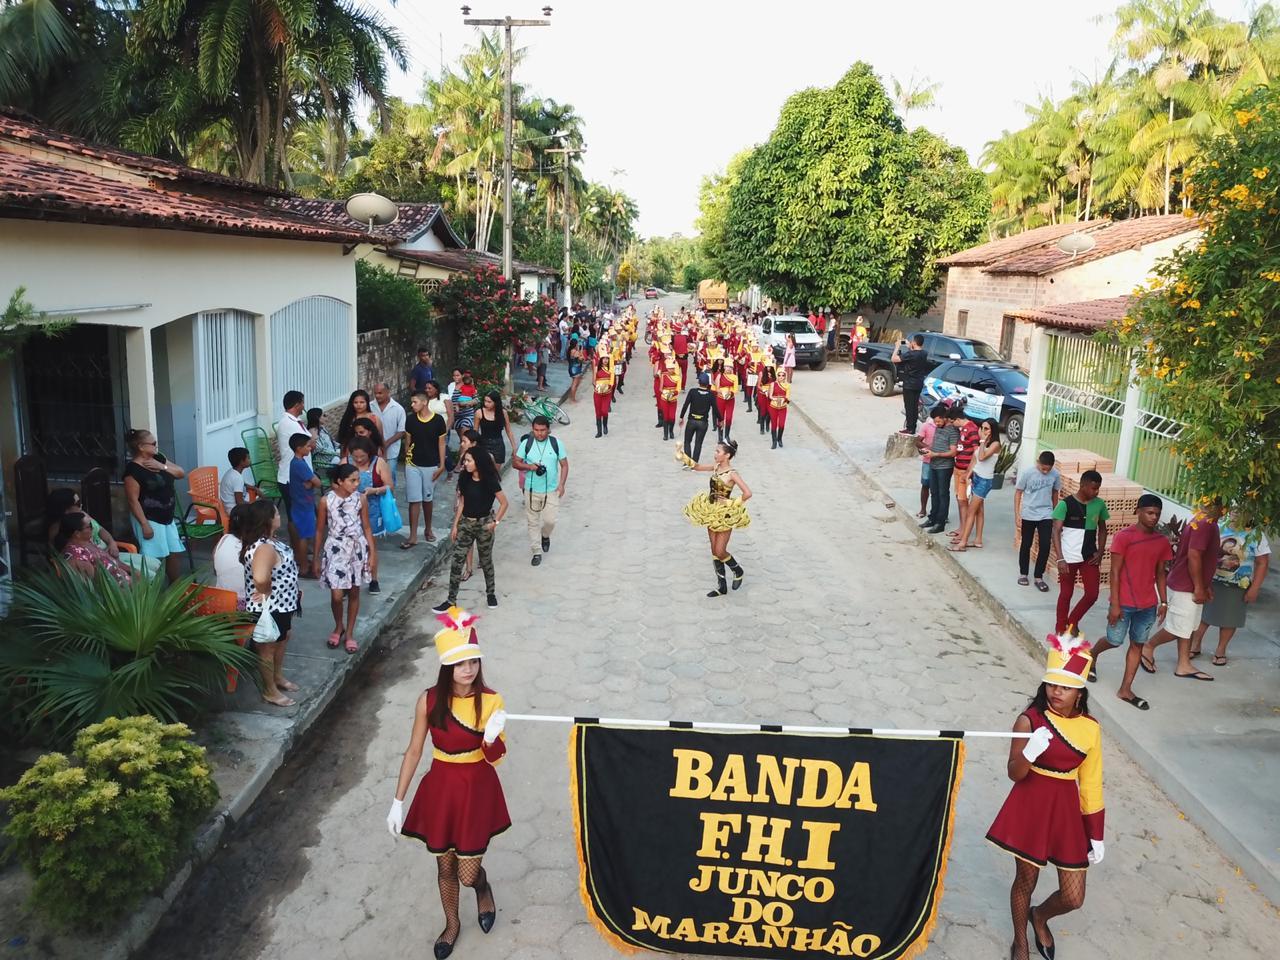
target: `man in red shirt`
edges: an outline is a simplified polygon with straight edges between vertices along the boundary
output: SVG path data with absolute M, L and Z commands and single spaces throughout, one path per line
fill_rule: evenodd
M 1163 505 L 1161 498 L 1153 494 L 1144 494 L 1138 501 L 1136 523 L 1118 533 L 1111 543 L 1111 582 L 1107 634 L 1092 647 L 1094 661 L 1087 679 L 1097 681 L 1096 662 L 1102 652 L 1125 644 L 1127 634 L 1128 644 L 1123 679 L 1117 690 L 1117 697 L 1141 710 L 1150 708 L 1147 701 L 1133 693 L 1131 687 L 1139 665 L 1143 647 L 1159 616 L 1167 611 L 1166 562 L 1174 557 L 1167 537 L 1156 531 Z
M 1177 639 L 1178 661 L 1174 671 L 1176 677 L 1212 682 L 1214 677 L 1193 667 L 1190 660 L 1190 640 L 1200 622 L 1204 604 L 1212 597 L 1211 579 L 1220 559 L 1220 538 L 1218 522 L 1224 511 L 1222 503 L 1213 503 L 1198 511 L 1187 524 L 1180 537 L 1178 547 L 1167 577 L 1168 605 L 1163 627 L 1143 645 L 1140 664 L 1148 673 L 1155 673 L 1154 651 L 1158 646 L 1171 640 Z

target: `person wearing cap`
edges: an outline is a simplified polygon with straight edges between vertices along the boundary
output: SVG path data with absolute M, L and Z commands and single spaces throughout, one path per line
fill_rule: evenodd
M 750 518 L 745 505 L 753 494 L 732 465 L 738 449 L 737 442 L 726 438 L 720 441 L 715 448 L 712 465 L 702 465 L 686 455 L 677 446 L 675 458 L 691 470 L 711 473 L 709 491 L 698 495 L 684 508 L 684 515 L 692 522 L 707 529 L 717 584 L 716 588 L 707 593 L 708 599 L 724 596 L 727 592 L 726 566 L 734 573 L 733 590 L 739 589 L 745 575 L 744 567 L 727 551 L 732 531 L 749 526 Z M 741 492 L 741 496 L 735 499 L 731 496 L 735 485 Z
M 608 434 L 608 420 L 615 384 L 615 379 L 611 354 L 602 348 L 597 358 L 593 383 L 593 396 L 596 425 L 596 439 Z
M 710 389 L 710 375 L 705 372 L 698 374 L 698 386 L 687 393 L 680 413 L 679 426 L 684 429 L 683 453 L 695 463 L 699 460 L 709 421 L 714 420 L 718 430 L 720 425 L 719 413 L 716 407 L 715 395 Z M 686 426 L 686 415 L 689 422 Z
M 446 925 L 434 944 L 434 957 L 443 960 L 449 956 L 460 932 L 459 883 L 476 891 L 479 927 L 487 935 L 496 921 L 496 902 L 481 861 L 491 840 L 512 825 L 495 767 L 506 754 L 504 728 L 507 717 L 502 696 L 486 686 L 481 667 L 482 655 L 474 625 L 476 617 L 455 606 L 437 616 L 445 626 L 435 634 L 434 642 L 441 666 L 435 686 L 423 692 L 417 700 L 411 737 L 402 761 L 387 825 L 393 837 L 404 835 L 420 840 L 437 859 L 438 883 Z M 433 756 L 406 814 L 403 801 L 417 769 L 428 734 L 432 740 Z
M 786 378 L 775 377 L 769 385 L 767 393 L 769 419 L 772 438 L 772 449 L 782 448 L 783 444 L 783 437 L 786 421 L 787 409 L 789 405 L 791 388 L 789 370 Z
M 719 417 L 719 440 L 729 439 L 732 425 L 738 381 L 731 364 L 722 359 L 713 361 L 710 378 L 716 399 L 716 406 Z
M 1084 686 L 1094 658 L 1083 636 L 1050 634 L 1046 670 L 1034 698 L 1014 723 L 1013 732 L 1030 736 L 1013 738 L 1006 770 L 1014 785 L 985 837 L 1016 858 L 1016 872 L 1010 895 L 1014 939 L 1010 953 L 1011 960 L 1025 960 L 1030 955 L 1025 932 L 1030 921 L 1038 952 L 1044 958 L 1054 957 L 1054 941 L 1047 925 L 1054 918 L 1079 908 L 1085 900 L 1085 870 L 1104 859 L 1104 811 L 1100 725 L 1088 713 L 1088 692 Z M 1059 888 L 1034 909 L 1030 903 L 1040 870 L 1049 863 L 1057 868 Z
M 664 429 L 664 440 L 675 440 L 676 403 L 683 386 L 683 379 L 675 355 L 668 354 L 664 358 L 664 365 L 659 380 L 659 413 Z

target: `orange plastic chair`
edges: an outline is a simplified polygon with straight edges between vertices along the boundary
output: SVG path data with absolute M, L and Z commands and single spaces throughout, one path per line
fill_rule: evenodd
M 125 541 L 117 540 L 117 546 L 121 551 L 133 554 L 138 554 L 138 547 L 131 543 Z
M 193 585 L 189 593 L 191 608 L 200 614 L 233 613 L 238 610 L 238 597 L 234 591 L 208 586 Z M 252 634 L 254 625 L 250 623 L 237 627 L 236 638 L 238 645 L 245 646 Z M 237 690 L 238 672 L 234 668 L 228 668 L 226 693 L 233 693 Z
M 195 524 L 220 523 L 225 534 L 229 524 L 229 518 L 219 496 L 219 479 L 216 467 L 198 467 L 187 473 L 188 493 L 194 515 L 190 522 Z

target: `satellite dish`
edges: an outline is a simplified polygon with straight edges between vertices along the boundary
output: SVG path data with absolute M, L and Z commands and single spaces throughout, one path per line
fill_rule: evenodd
M 1076 231 L 1059 239 L 1056 245 L 1058 250 L 1073 257 L 1091 250 L 1096 246 L 1096 239 L 1091 235 Z
M 394 223 L 398 220 L 398 207 L 393 201 L 377 193 L 357 193 L 348 198 L 344 205 L 346 213 L 351 219 L 366 225 L 371 233 L 378 226 L 384 226 Z

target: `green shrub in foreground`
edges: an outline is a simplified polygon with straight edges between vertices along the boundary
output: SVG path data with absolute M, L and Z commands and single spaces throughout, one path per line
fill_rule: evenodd
M 12 821 L 3 829 L 11 843 L 8 854 L 17 858 L 34 878 L 32 905 L 57 926 L 92 931 L 110 928 L 143 898 L 161 888 L 178 853 L 190 843 L 194 831 L 219 797 L 202 747 L 188 741 L 192 731 L 184 724 L 162 724 L 151 716 L 109 719 L 83 729 L 75 738 L 72 757 L 59 753 L 44 754 L 13 786 L 0 791 L 0 801 L 9 804 Z

